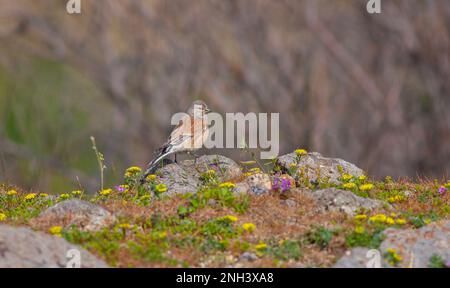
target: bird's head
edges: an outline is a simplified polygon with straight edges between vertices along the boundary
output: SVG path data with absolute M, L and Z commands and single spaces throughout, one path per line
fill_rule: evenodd
M 188 110 L 187 112 L 190 116 L 199 115 L 204 115 L 209 112 L 210 112 L 210 110 L 207 106 L 205 102 L 201 100 L 195 100 L 191 105 Z

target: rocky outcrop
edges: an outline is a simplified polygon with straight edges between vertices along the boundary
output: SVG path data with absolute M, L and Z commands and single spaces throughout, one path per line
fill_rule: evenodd
M 380 247 L 380 251 L 387 251 L 387 249 L 395 249 L 402 259 L 399 264 L 400 267 L 427 267 L 430 262 L 430 258 L 434 255 L 439 256 L 446 261 L 450 261 L 450 221 L 442 221 L 444 222 L 433 223 L 419 229 L 397 230 L 399 229 L 390 228 L 384 231 L 387 238 L 383 241 Z
M 50 235 L 40 232 L 36 232 L 26 228 L 18 228 L 5 225 L 0 225 L 0 268 L 42 268 L 57 267 L 61 268 L 68 267 L 80 267 L 87 268 L 102 267 L 107 267 L 106 263 L 100 260 L 85 250 L 77 246 L 71 244 L 62 238 Z
M 232 160 L 226 157 L 219 155 L 205 155 L 198 158 L 196 161 L 192 160 L 185 160 L 178 163 L 173 163 L 165 166 L 156 171 L 158 178 L 158 182 L 166 185 L 168 189 L 166 195 L 190 193 L 195 193 L 202 184 L 201 175 L 209 170 L 214 170 L 219 180 L 223 182 L 231 179 L 240 177 L 241 173 L 241 167 Z
M 311 198 L 315 200 L 316 210 L 318 212 L 324 212 L 328 211 L 337 212 L 342 212 L 352 216 L 358 211 L 362 209 L 367 210 L 371 210 L 383 207 L 386 203 L 373 199 L 360 197 L 356 195 L 350 191 L 342 190 L 334 188 L 325 189 L 316 191 L 312 191 L 308 189 L 300 189 L 295 192 L 300 193 Z
M 235 190 L 235 192 L 239 194 L 243 193 L 247 193 L 255 195 L 261 195 L 267 193 L 272 189 L 272 185 L 270 176 L 267 174 L 261 173 L 257 173 L 247 177 L 244 181 L 237 183 Z
M 352 164 L 341 159 L 323 157 L 320 153 L 312 152 L 306 155 L 298 156 L 294 153 L 287 154 L 279 157 L 277 160 L 276 164 L 282 168 L 285 172 L 295 170 L 293 175 L 297 182 L 301 176 L 308 179 L 312 183 L 318 183 L 319 178 L 324 181 L 328 181 L 329 183 L 338 185 L 341 184 L 340 178 L 343 172 L 357 177 L 364 175 L 364 171 L 353 164 Z
M 380 267 L 394 267 L 385 256 L 390 251 L 394 251 L 400 257 L 400 261 L 394 266 L 401 267 L 425 268 L 429 267 L 430 261 L 433 256 L 437 256 L 447 263 L 450 261 L 450 220 L 437 223 L 433 223 L 419 229 L 408 229 L 402 230 L 391 228 L 384 231 L 386 238 L 381 244 L 379 250 L 375 250 L 380 258 Z M 374 254 L 368 254 L 370 249 L 357 247 L 347 252 L 334 266 L 336 268 L 350 268 L 348 267 L 362 268 L 367 267 L 367 264 L 372 265 L 367 261 L 373 260 Z
M 59 225 L 65 227 L 75 226 L 82 231 L 96 231 L 113 225 L 117 218 L 108 211 L 101 207 L 88 202 L 77 199 L 71 199 L 58 203 L 44 211 L 36 218 L 31 221 L 32 225 L 41 229 L 50 223 L 54 226 Z

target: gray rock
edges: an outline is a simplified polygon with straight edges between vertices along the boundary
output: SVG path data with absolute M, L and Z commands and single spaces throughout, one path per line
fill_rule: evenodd
M 247 177 L 244 181 L 237 183 L 235 189 L 235 193 L 240 194 L 247 193 L 255 195 L 261 195 L 269 192 L 272 188 L 272 184 L 270 176 L 267 174 L 261 173 L 257 173 Z
M 369 260 L 370 260 L 370 257 L 368 257 L 367 258 L 369 249 L 367 248 L 358 247 L 351 250 L 347 251 L 346 251 L 345 255 L 340 258 L 335 264 L 332 268 L 366 268 Z
M 56 225 L 60 225 L 67 227 L 74 225 L 83 231 L 95 231 L 100 230 L 103 228 L 111 226 L 116 221 L 116 217 L 108 211 L 101 207 L 88 202 L 77 199 L 72 199 L 70 200 L 62 201 L 44 211 L 36 218 L 32 220 L 32 225 L 36 224 L 38 227 L 40 222 L 54 223 Z
M 69 254 L 72 252 L 79 253 L 80 257 L 80 266 L 84 268 L 95 268 L 93 267 L 103 268 L 108 267 L 106 263 L 100 260 L 85 250 L 69 243 L 65 239 L 39 232 L 33 231 L 27 228 L 20 228 L 4 225 L 0 225 L 0 268 L 41 268 L 58 267 L 62 268 L 71 263 L 69 261 L 75 259 L 74 254 Z
M 443 221 L 438 223 L 432 223 L 419 229 L 413 229 L 401 230 L 390 228 L 384 231 L 384 233 L 387 237 L 382 243 L 380 247 L 381 251 L 384 253 L 390 248 L 395 249 L 399 255 L 403 258 L 399 265 L 401 267 L 426 268 L 428 266 L 430 258 L 434 255 L 440 256 L 446 261 L 450 261 L 450 221 Z
M 393 249 L 403 258 L 395 267 L 427 268 L 430 262 L 430 258 L 434 255 L 440 256 L 445 261 L 450 261 L 450 221 L 444 221 L 439 223 L 433 223 L 419 229 L 405 229 L 405 230 L 390 228 L 384 231 L 386 238 L 381 244 L 378 253 L 380 260 L 381 267 L 388 268 L 393 267 L 384 256 L 389 249 Z M 357 247 L 346 253 L 343 257 L 339 259 L 333 267 L 338 268 L 364 268 L 371 257 L 365 257 L 370 249 Z
M 239 166 L 232 160 L 226 157 L 219 155 L 205 155 L 200 157 L 194 162 L 194 160 L 185 160 L 180 162 L 167 165 L 156 171 L 158 178 L 158 182 L 165 184 L 168 188 L 166 195 L 191 193 L 195 193 L 202 184 L 201 178 L 201 174 L 209 170 L 215 170 L 219 180 L 223 182 L 240 176 L 242 172 Z
M 343 173 L 347 173 L 357 177 L 364 175 L 364 171 L 356 166 L 341 159 L 323 157 L 320 153 L 312 152 L 299 158 L 299 162 L 297 155 L 294 153 L 287 154 L 279 157 L 276 163 L 285 171 L 289 171 L 292 164 L 295 165 L 296 172 L 294 178 L 298 181 L 303 170 L 304 176 L 308 178 L 311 183 L 317 183 L 320 175 L 320 180 L 326 180 L 330 183 L 338 185 L 341 184 L 340 178 L 341 174 L 338 167 L 342 168 Z
M 249 252 L 244 252 L 244 253 L 240 255 L 239 260 L 242 261 L 248 261 L 250 262 L 255 261 L 259 258 L 256 255 L 256 254 Z
M 388 205 L 383 202 L 373 199 L 360 197 L 351 192 L 352 191 L 341 190 L 334 188 L 325 189 L 316 191 L 306 190 L 296 190 L 305 195 L 314 199 L 316 206 L 317 212 L 324 212 L 329 211 L 342 212 L 352 216 L 357 212 L 362 209 L 366 210 L 370 210 Z

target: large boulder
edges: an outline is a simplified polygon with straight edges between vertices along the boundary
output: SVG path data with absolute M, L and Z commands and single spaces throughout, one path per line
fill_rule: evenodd
M 108 265 L 80 247 L 68 243 L 65 239 L 40 232 L 33 231 L 27 228 L 20 228 L 4 225 L 0 225 L 0 268 L 44 268 L 57 267 L 61 268 L 68 267 L 78 267 L 75 260 L 79 259 L 80 267 L 87 268 L 96 268 L 94 267 L 104 268 Z
M 315 202 L 317 212 L 325 212 L 329 211 L 336 212 L 342 212 L 352 216 L 359 211 L 363 209 L 366 210 L 372 210 L 377 208 L 381 208 L 387 204 L 378 200 L 367 198 L 360 197 L 356 195 L 350 191 L 342 190 L 334 188 L 329 188 L 321 190 L 313 191 L 306 189 L 302 189 L 294 190 L 299 193 L 303 194 L 313 199 Z
M 441 221 L 443 222 L 433 223 L 419 229 L 408 229 L 402 230 L 391 228 L 384 231 L 385 239 L 381 244 L 379 250 L 374 250 L 378 255 L 381 267 L 393 267 L 393 263 L 389 263 L 385 256 L 389 250 L 393 251 L 402 258 L 395 266 L 400 267 L 425 268 L 429 267 L 430 259 L 434 256 L 438 256 L 447 264 L 450 260 L 450 221 Z M 374 257 L 376 253 L 370 253 L 369 249 L 358 247 L 346 252 L 343 257 L 339 259 L 333 267 L 338 268 L 362 268 L 367 267 L 367 263 L 371 266 L 369 261 Z
M 88 202 L 77 199 L 72 199 L 70 200 L 62 201 L 44 211 L 36 218 L 31 221 L 32 226 L 42 229 L 49 225 L 59 225 L 65 227 L 75 226 L 82 231 L 96 231 L 112 225 L 116 221 L 116 217 L 108 211 L 101 207 Z
M 156 171 L 156 175 L 158 175 L 158 182 L 166 185 L 168 189 L 166 195 L 190 193 L 195 193 L 202 184 L 201 175 L 209 170 L 214 170 L 220 181 L 228 181 L 240 177 L 242 172 L 238 164 L 229 158 L 219 155 L 205 155 L 193 160 L 185 160 L 180 162 L 167 165 Z
M 384 231 L 387 238 L 383 241 L 380 247 L 381 251 L 387 251 L 388 248 L 395 249 L 402 258 L 402 260 L 398 265 L 402 267 L 428 267 L 431 256 L 439 256 L 446 262 L 450 261 L 450 221 L 445 221 L 441 222 L 433 223 L 418 229 L 413 229 L 401 230 L 390 228 Z
M 284 172 L 295 170 L 293 175 L 297 182 L 302 174 L 312 183 L 317 183 L 320 179 L 336 185 L 342 184 L 340 180 L 342 173 L 346 173 L 358 177 L 364 175 L 364 171 L 353 164 L 337 158 L 327 158 L 316 152 L 312 152 L 299 157 L 294 153 L 288 154 L 278 157 L 276 164 L 282 168 Z

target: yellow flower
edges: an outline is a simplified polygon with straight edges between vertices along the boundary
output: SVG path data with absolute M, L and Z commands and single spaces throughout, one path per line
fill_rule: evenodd
M 127 168 L 125 173 L 125 177 L 131 177 L 141 172 L 142 171 L 140 167 L 134 166 Z
M 266 250 L 267 248 L 267 244 L 263 242 L 258 242 L 260 243 L 256 245 L 255 248 L 255 249 L 259 251 Z
M 154 181 L 155 180 L 157 176 L 154 174 L 150 174 L 145 178 L 150 181 Z
M 359 221 L 360 220 L 366 220 L 367 219 L 367 215 L 361 214 L 360 215 L 356 215 L 354 218 L 354 219 Z
M 98 193 L 102 196 L 107 196 L 111 194 L 112 193 L 112 189 L 104 189 L 102 190 Z
M 429 218 L 428 218 L 424 220 L 424 223 L 427 225 L 431 223 L 431 219 Z
M 293 169 L 297 168 L 297 164 L 296 163 L 292 163 L 288 166 L 292 169 Z
M 127 229 L 131 229 L 132 227 L 132 225 L 128 223 L 121 223 L 123 224 L 119 224 L 118 227 L 125 230 Z
M 359 234 L 363 234 L 365 231 L 364 227 L 360 226 L 356 226 L 354 232 L 355 230 L 355 233 Z
M 205 173 L 205 174 L 209 176 L 215 176 L 216 175 L 216 171 L 212 169 L 207 170 Z
M 31 200 L 35 198 L 36 198 L 36 193 L 30 193 L 25 196 L 25 200 Z
M 141 201 L 146 201 L 151 199 L 151 196 L 149 195 L 144 195 L 141 197 L 140 198 Z
M 236 185 L 233 183 L 229 182 L 226 182 L 219 184 L 219 187 L 222 188 L 227 188 L 231 189 L 235 187 Z
M 402 225 L 406 224 L 406 220 L 404 219 L 397 219 L 396 222 L 398 225 Z
M 392 248 L 388 248 L 387 251 L 388 253 L 392 254 L 396 253 L 396 250 Z
M 242 228 L 248 232 L 250 232 L 250 233 L 254 231 L 256 229 L 256 225 L 252 223 L 244 223 L 242 226 Z
M 390 225 L 394 225 L 395 223 L 394 219 L 390 217 L 387 217 L 385 223 L 386 221 L 386 224 Z
M 155 189 L 157 193 L 163 193 L 167 191 L 167 186 L 164 184 L 159 184 L 155 186 Z
M 47 193 L 40 193 L 39 196 L 45 198 L 49 196 Z
M 363 175 L 361 176 L 360 176 L 357 178 L 361 181 L 365 181 L 367 178 L 367 176 Z
M 389 203 L 391 203 L 400 202 L 405 200 L 405 197 L 401 195 L 394 195 L 396 196 L 392 196 L 387 199 Z
M 157 232 L 155 236 L 157 236 L 154 238 L 159 239 L 165 239 L 167 236 L 167 232 L 165 231 L 161 231 L 163 232 Z
M 70 198 L 70 195 L 66 193 L 64 193 L 60 195 L 59 198 L 59 199 L 64 200 L 66 200 Z
M 394 265 L 399 262 L 404 258 L 398 254 L 396 250 L 392 248 L 388 248 L 387 251 L 387 253 L 391 256 L 392 260 L 390 263 L 392 264 L 390 265 Z
M 386 222 L 387 217 L 385 216 L 387 215 L 382 214 L 379 214 L 375 215 L 369 218 L 370 223 L 371 222 L 378 223 L 382 223 Z
M 296 155 L 300 157 L 308 154 L 307 150 L 303 149 L 297 149 L 294 151 Z
M 362 185 L 358 188 L 362 191 L 370 191 L 374 189 L 374 185 L 369 183 L 367 184 Z
M 449 182 L 445 184 L 444 187 L 448 189 L 450 189 L 450 182 Z
M 250 169 L 249 171 L 255 174 L 261 173 L 261 169 L 257 167 Z
M 399 262 L 403 259 L 402 256 L 401 256 L 398 254 L 394 254 L 392 255 L 394 260 L 394 261 Z
M 12 196 L 17 194 L 18 192 L 16 190 L 12 189 L 13 190 L 9 190 L 7 193 L 8 196 Z
M 223 217 L 220 219 L 225 220 L 231 222 L 235 222 L 239 219 L 235 216 L 231 215 L 227 215 Z
M 346 181 L 351 181 L 349 180 L 353 179 L 353 175 L 345 173 L 342 175 L 342 180 L 348 182 Z
M 0 222 L 5 221 L 7 217 L 4 213 L 0 213 Z
M 82 194 L 82 191 L 80 190 L 74 190 L 76 191 L 72 191 L 71 193 L 76 196 L 78 196 Z
M 60 226 L 54 226 L 49 229 L 50 234 L 61 237 L 62 227 Z
M 250 172 L 247 172 L 243 173 L 244 178 L 245 177 L 248 177 L 253 175 L 254 174 Z
M 357 185 L 355 183 L 351 182 L 350 183 L 346 183 L 342 185 L 343 188 L 347 190 L 352 190 L 357 188 Z
M 396 218 L 398 215 L 396 213 L 392 212 L 390 215 L 391 217 Z

